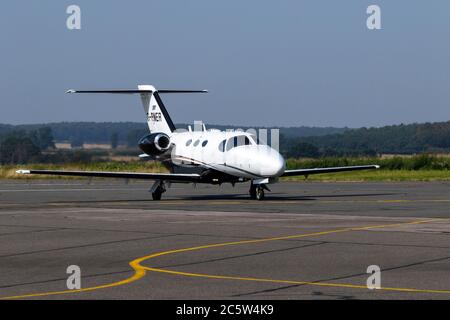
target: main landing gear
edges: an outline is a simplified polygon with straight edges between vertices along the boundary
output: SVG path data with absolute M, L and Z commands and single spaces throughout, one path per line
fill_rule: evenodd
M 161 200 L 162 194 L 163 193 L 166 191 L 165 185 L 163 181 L 155 181 L 155 182 L 150 190 L 150 191 L 152 194 L 152 199 L 155 200 Z
M 270 191 L 266 185 L 264 184 L 253 184 L 253 182 L 250 186 L 249 194 L 252 199 L 261 200 L 263 200 L 265 196 L 264 190 Z

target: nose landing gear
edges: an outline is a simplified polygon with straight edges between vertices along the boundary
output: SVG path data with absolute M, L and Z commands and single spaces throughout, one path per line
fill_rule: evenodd
M 264 184 L 251 184 L 250 187 L 249 193 L 251 198 L 254 199 L 259 200 L 263 200 L 265 196 L 265 194 L 264 190 L 270 191 L 268 187 Z
M 256 200 L 263 200 L 265 196 L 264 192 L 264 188 L 261 186 L 257 186 L 256 189 L 256 194 L 255 196 Z

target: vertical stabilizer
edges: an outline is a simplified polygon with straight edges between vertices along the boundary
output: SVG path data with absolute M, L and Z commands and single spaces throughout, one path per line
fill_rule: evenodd
M 169 135 L 169 134 L 175 130 L 175 127 L 163 103 L 157 90 L 153 86 L 149 85 L 139 85 L 138 87 L 139 91 L 143 91 L 140 94 L 145 113 L 147 117 L 147 121 L 150 132 L 161 132 Z

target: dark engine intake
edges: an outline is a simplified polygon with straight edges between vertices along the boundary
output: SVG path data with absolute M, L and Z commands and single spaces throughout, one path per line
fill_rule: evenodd
M 164 133 L 151 133 L 141 138 L 138 143 L 140 149 L 144 152 L 149 155 L 160 155 L 165 152 L 170 148 L 170 140 L 169 136 Z

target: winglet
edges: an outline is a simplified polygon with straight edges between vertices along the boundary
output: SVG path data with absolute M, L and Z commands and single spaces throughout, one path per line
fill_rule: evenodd
M 23 170 L 17 170 L 16 173 L 21 174 L 30 174 L 30 170 L 25 170 L 21 169 Z

